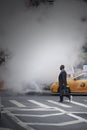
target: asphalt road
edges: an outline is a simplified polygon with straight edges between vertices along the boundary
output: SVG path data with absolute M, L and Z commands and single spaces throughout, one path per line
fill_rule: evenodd
M 46 95 L 44 94 L 26 94 L 28 95 L 23 94 L 15 95 L 16 94 L 10 95 L 3 95 L 1 98 L 1 100 L 3 107 L 2 117 L 0 123 L 0 128 L 8 128 L 14 130 L 86 130 L 87 128 L 87 96 L 73 96 L 72 100 L 70 103 L 66 97 L 65 96 L 64 101 L 63 103 L 59 103 L 59 96 L 57 95 L 51 95 L 46 93 Z

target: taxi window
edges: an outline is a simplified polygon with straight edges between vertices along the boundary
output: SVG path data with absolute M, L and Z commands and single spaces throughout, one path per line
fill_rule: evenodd
M 87 74 L 83 74 L 85 75 L 81 75 L 76 78 L 78 80 L 84 80 L 82 79 L 87 80 Z

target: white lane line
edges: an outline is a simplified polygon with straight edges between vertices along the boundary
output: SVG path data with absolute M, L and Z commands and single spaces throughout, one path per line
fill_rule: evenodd
M 62 103 L 51 100 L 47 100 L 47 101 L 56 105 L 57 105 L 68 108 L 73 107 Z
M 51 127 L 51 125 L 55 126 L 53 125 L 58 126 L 63 126 L 68 125 L 75 124 L 83 122 L 87 122 L 87 120 L 81 117 L 77 116 L 72 113 L 69 113 L 66 111 L 57 107 L 54 107 L 54 109 L 59 111 L 62 112 L 62 113 L 72 117 L 76 119 L 77 120 L 71 121 L 60 123 L 52 123 L 54 124 L 50 123 L 52 124 L 46 123 L 28 123 L 31 125 L 50 125 Z M 73 101 L 72 101 L 73 103 L 75 102 Z M 38 104 L 37 101 L 36 104 Z M 77 101 L 76 103 L 78 103 Z M 42 103 L 41 104 L 42 106 Z
M 71 101 L 72 104 L 79 105 L 79 106 L 87 108 L 87 104 L 86 106 L 85 104 L 74 101 Z M 67 101 L 67 100 L 66 99 L 66 101 Z
M 83 111 L 85 112 L 77 111 L 79 112 L 75 111 L 77 112 L 73 111 L 70 111 L 70 113 L 79 114 L 87 114 L 87 112 Z
M 14 111 L 12 110 L 21 111 L 58 111 L 57 108 L 21 108 L 21 109 L 17 107 L 7 107 L 3 109 L 5 110 Z
M 65 126 L 75 124 L 81 123 L 83 121 L 81 120 L 73 120 L 75 121 L 71 121 L 60 123 L 42 123 L 38 122 L 34 123 L 26 123 L 25 121 L 25 124 L 30 125 L 38 125 L 42 126 L 40 125 L 51 126 Z
M 72 117 L 82 121 L 82 122 L 86 122 L 87 124 L 87 120 L 79 116 L 72 114 L 74 113 L 68 113 L 70 114 L 66 114 Z
M 37 130 L 29 126 L 25 123 L 23 122 L 13 114 L 9 111 L 7 110 L 5 111 L 8 116 L 16 123 L 23 128 L 27 130 Z
M 24 116 L 27 117 L 49 117 L 54 116 L 63 115 L 65 113 L 53 113 L 55 114 L 50 114 L 38 115 L 25 114 L 15 114 L 13 115 L 22 117 Z
M 46 108 L 50 108 L 50 106 L 44 104 L 36 101 L 34 100 L 27 100 L 30 102 L 40 106 L 41 107 Z
M 15 100 L 9 100 L 9 101 L 19 107 L 26 107 L 26 106 Z

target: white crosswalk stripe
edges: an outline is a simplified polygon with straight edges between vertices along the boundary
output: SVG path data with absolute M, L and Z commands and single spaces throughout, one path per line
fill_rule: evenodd
M 6 112 L 8 116 L 12 117 L 15 120 L 13 121 L 17 120 L 17 123 L 18 121 L 21 126 L 23 124 L 24 129 L 26 126 L 26 129 L 28 125 L 36 125 L 41 126 L 39 125 L 54 126 L 66 126 L 74 124 L 74 125 L 80 123 L 84 122 L 87 123 L 87 120 L 85 118 L 81 117 L 80 116 L 75 114 L 75 112 L 77 113 L 77 111 L 72 112 L 74 111 L 68 111 L 67 108 L 69 108 L 71 109 L 69 110 L 73 110 L 71 108 L 73 108 L 74 106 L 78 106 L 79 108 L 79 106 L 87 108 L 87 105 L 85 104 L 74 101 L 70 101 L 72 102 L 68 103 L 67 104 L 68 100 L 65 100 L 65 102 L 61 103 L 54 100 L 47 100 L 47 99 L 42 102 L 42 101 L 37 99 L 33 100 L 26 100 L 25 98 L 25 103 L 27 102 L 28 104 L 28 101 L 30 106 L 26 105 L 26 106 L 19 102 L 20 101 L 13 100 L 9 100 L 11 104 L 12 103 L 15 104 L 17 106 L 16 109 L 13 109 L 11 106 L 12 110 L 6 108 L 5 111 Z M 30 122 L 22 121 L 21 118 L 26 118 L 26 117 L 30 119 L 35 117 L 36 118 L 46 118 L 50 117 L 50 119 L 51 119 L 56 116 L 56 118 L 59 118 L 60 115 L 62 117 L 63 115 L 68 117 L 73 118 L 73 120 L 69 120 L 62 122 L 57 122 L 57 123 L 53 121 L 53 123 L 46 122 L 46 124 L 43 120 L 43 122 L 32 122 L 32 121 Z M 21 112 L 17 112 L 16 113 L 18 107 L 18 111 L 23 111 Z M 45 111 L 49 111 L 49 113 L 47 112 Z M 15 112 L 13 112 L 14 110 Z M 38 106 L 40 107 L 37 107 Z M 37 112 L 38 111 L 40 112 Z
M 73 107 L 59 102 L 57 102 L 53 100 L 48 100 L 48 102 L 49 102 L 56 105 L 68 108 L 71 107 Z
M 71 104 L 79 105 L 79 106 L 87 108 L 87 105 L 85 104 L 74 101 L 71 101 L 70 104 L 71 105 L 69 105 L 62 103 L 52 100 L 45 100 L 48 102 L 52 104 L 56 104 L 54 105 L 60 106 L 66 108 L 71 108 L 72 107 Z M 35 100 L 27 100 L 27 101 L 37 105 L 43 108 L 51 108 L 51 106 L 44 104 Z M 16 100 L 9 100 L 9 102 L 17 106 L 18 107 L 29 107 L 25 105 Z M 68 100 L 65 101 L 68 102 Z M 85 100 L 83 101 L 87 101 L 87 100 Z
M 49 108 L 50 106 L 44 104 L 34 100 L 28 100 L 28 101 L 40 106 L 40 107 Z
M 15 100 L 9 100 L 9 101 L 19 107 L 26 107 L 26 106 L 19 102 Z
M 79 105 L 79 106 L 87 108 L 87 104 L 86 106 L 85 104 L 74 101 L 71 101 L 72 104 Z M 67 99 L 66 101 L 68 102 Z

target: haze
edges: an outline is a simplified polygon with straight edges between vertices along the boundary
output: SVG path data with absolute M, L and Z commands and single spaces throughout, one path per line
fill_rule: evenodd
M 23 0 L 1 0 L 0 3 L 0 13 L 1 17 L 0 24 L 0 44 L 1 48 L 5 48 L 9 49 L 12 53 L 12 57 L 9 61 L 5 66 L 1 67 L 1 79 L 4 79 L 7 87 L 14 88 L 16 88 L 17 91 L 22 89 L 24 85 L 25 86 L 29 84 L 34 84 L 31 86 L 34 86 L 37 82 L 50 84 L 48 83 L 50 83 L 57 80 L 57 78 L 59 71 L 59 65 L 64 64 L 68 73 L 72 72 L 72 67 L 80 63 L 82 59 L 79 57 L 82 52 L 82 46 L 84 45 L 87 33 L 87 22 L 82 22 L 81 19 L 82 16 L 87 16 L 87 4 L 82 1 L 74 0 L 55 0 L 54 4 L 53 6 L 41 4 L 38 8 L 33 7 L 27 8 Z

